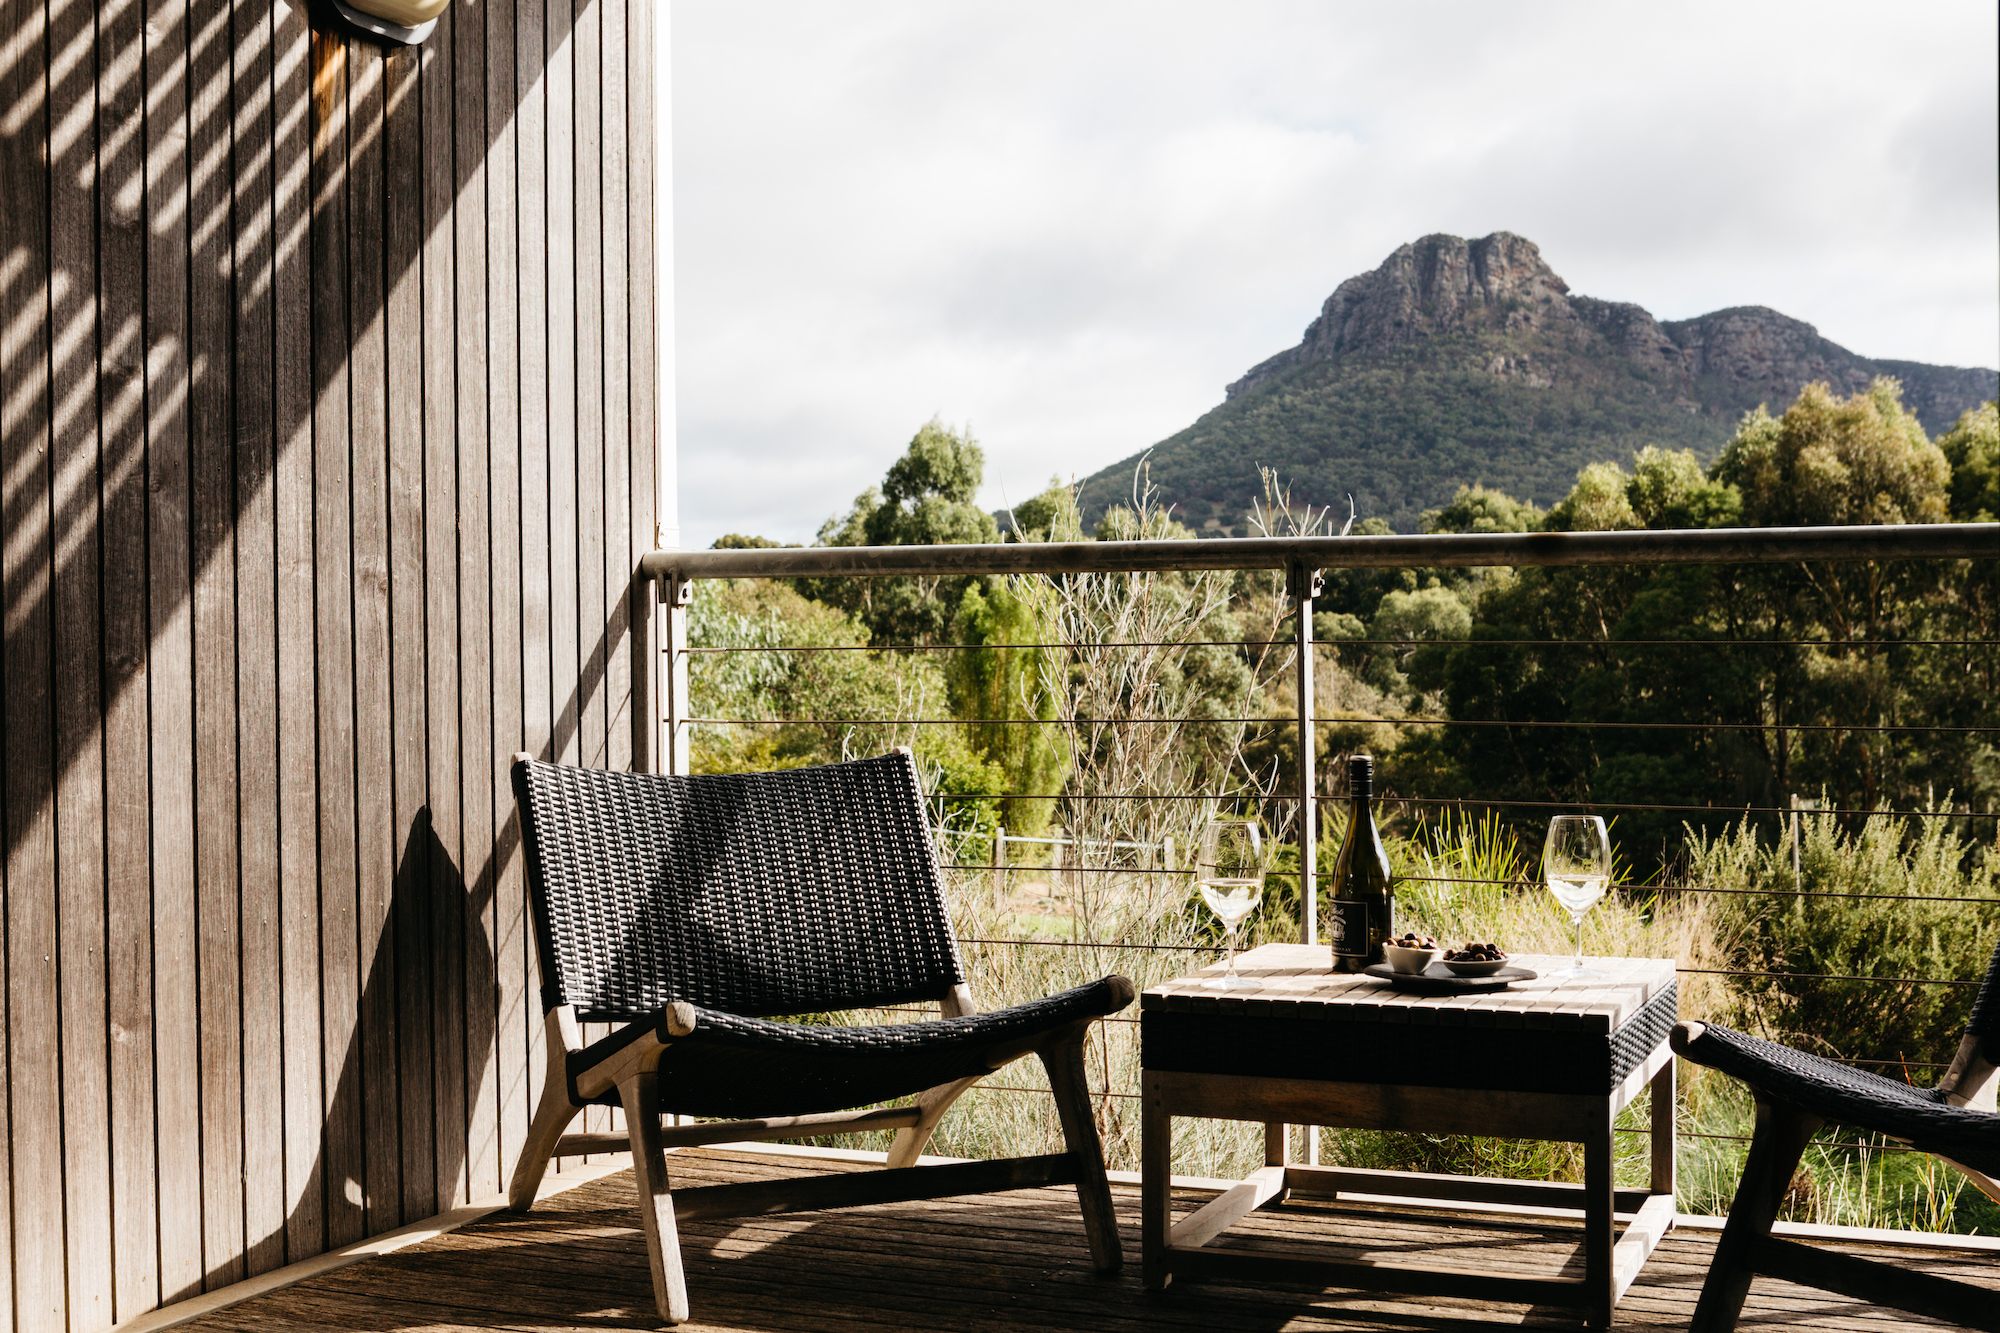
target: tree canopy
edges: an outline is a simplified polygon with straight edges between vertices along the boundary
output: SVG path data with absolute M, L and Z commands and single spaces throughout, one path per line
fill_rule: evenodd
M 935 417 L 916 432 L 904 454 L 891 465 L 881 485 L 861 492 L 845 515 L 831 518 L 819 529 L 818 544 L 825 546 L 890 546 L 997 542 L 999 534 L 995 519 L 972 502 L 983 477 L 984 453 L 968 427 L 953 431 Z M 970 578 L 800 579 L 800 590 L 813 598 L 857 614 L 877 645 L 938 643 L 956 615 Z
M 1933 640 L 1990 636 L 1991 612 L 1976 594 L 1991 576 L 1965 563 L 1904 561 L 1833 564 L 1527 569 L 1484 586 L 1471 608 L 1470 645 L 1420 650 L 1409 659 L 1408 689 L 1430 694 L 1453 721 L 1569 720 L 1588 728 L 1436 727 L 1406 743 L 1396 762 L 1405 780 L 1431 794 L 1661 806 L 1785 806 L 1788 794 L 1826 791 L 1844 807 L 1870 808 L 1883 799 L 1920 802 L 1929 795 L 1999 796 L 1977 737 L 1916 729 L 1920 723 L 1987 720 L 1996 682 L 1993 649 L 1934 645 Z M 1960 471 L 1903 406 L 1892 379 L 1845 399 L 1812 385 L 1780 416 L 1750 412 L 1707 471 L 1686 451 L 1642 449 L 1630 474 L 1613 462 L 1590 465 L 1544 519 L 1549 530 L 1932 522 L 1987 504 L 1992 412 L 1968 414 L 1950 439 Z M 1674 842 L 1684 814 L 1658 811 L 1627 817 L 1627 834 L 1663 847 Z M 1379 614 L 1407 623 L 1406 603 L 1383 600 Z

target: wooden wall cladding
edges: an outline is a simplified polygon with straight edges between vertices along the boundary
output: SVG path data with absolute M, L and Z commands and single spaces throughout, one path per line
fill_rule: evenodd
M 645 669 L 631 630 L 630 575 L 654 524 L 652 0 L 456 0 L 424 47 L 389 50 L 312 33 L 302 0 L 0 0 L 0 443 L 5 641 L 0 655 L 6 1002 L 0 1035 L 0 1320 L 23 1330 L 91 1330 L 500 1190 L 539 1087 L 539 1016 L 506 760 L 515 751 L 619 768 L 642 761 Z

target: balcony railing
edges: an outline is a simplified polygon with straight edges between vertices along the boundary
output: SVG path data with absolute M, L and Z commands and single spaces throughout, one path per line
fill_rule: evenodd
M 1317 708 L 1313 613 L 1325 570 L 1437 569 L 1472 566 L 1555 567 L 1991 559 L 2000 556 L 2000 525 L 1944 524 L 1834 528 L 1080 542 L 920 547 L 789 548 L 652 553 L 640 568 L 657 585 L 660 719 L 660 768 L 688 772 L 697 728 L 810 722 L 828 726 L 1076 725 L 1074 719 L 918 717 L 729 718 L 705 715 L 690 691 L 689 661 L 697 655 L 738 650 L 689 646 L 688 619 L 694 583 L 703 579 L 858 578 L 1002 575 L 1047 577 L 1233 570 L 1277 571 L 1285 576 L 1288 637 L 1215 640 L 1201 637 L 989 645 L 924 644 L 912 651 L 945 652 L 980 646 L 1057 652 L 1213 648 L 1279 651 L 1292 705 L 1287 715 L 1204 718 L 1206 724 L 1291 732 L 1296 774 L 1290 789 L 1127 793 L 1078 790 L 1007 792 L 996 799 L 1107 802 L 1125 798 L 1214 804 L 1246 799 L 1286 806 L 1284 822 L 1300 866 L 1318 872 L 1322 806 L 1341 794 L 1317 772 L 1315 729 L 1324 724 L 1574 731 L 1728 729 L 1743 731 L 2000 734 L 2000 726 L 1848 722 L 1825 724 L 1361 716 Z M 1555 809 L 1678 816 L 1696 820 L 1757 819 L 1798 844 L 1797 804 L 1715 805 L 1470 798 L 1402 792 L 1389 802 L 1413 816 L 1501 809 L 1516 819 Z M 1788 893 L 1662 878 L 1619 885 L 1624 895 L 1760 895 L 1809 901 L 1871 899 L 1902 904 L 1941 903 L 1981 914 L 2000 906 L 1994 897 L 1807 889 L 1799 880 Z M 963 941 L 974 950 L 1095 950 L 1106 956 L 1158 955 L 1171 976 L 1207 946 L 1082 932 L 1067 940 L 979 929 Z M 1047 871 L 1073 877 L 1102 876 L 1130 884 L 1185 883 L 1186 870 L 1152 838 L 1142 864 L 1123 864 L 1081 829 L 1052 835 L 1075 844 L 1073 862 Z M 1982 957 L 1962 960 L 1963 976 L 1881 976 L 1684 965 L 1683 973 L 1740 983 L 1845 982 L 1884 987 L 1974 987 Z M 1487 646 L 1750 650 L 1811 645 L 1802 640 L 1481 640 Z M 963 877 L 985 876 L 996 903 L 1025 870 L 1010 863 L 998 844 L 983 858 L 945 846 L 945 867 Z M 1969 813 L 1932 808 L 1868 809 L 1841 807 L 1811 812 L 1849 825 L 1874 818 L 1967 820 Z M 1412 873 L 1401 882 L 1414 887 L 1519 884 L 1517 880 Z M 1297 937 L 1318 940 L 1318 891 L 1298 893 Z M 774 644 L 747 652 L 891 652 L 858 646 Z M 1119 1085 L 1107 1057 L 1100 1094 L 1108 1103 L 1133 1100 L 1136 1089 Z M 1093 725 L 1187 725 L 1188 717 L 1093 719 Z M 1856 1060 L 1913 1071 L 1935 1071 L 1943 1065 L 1923 1060 Z M 1847 1140 L 1825 1146 L 1869 1153 L 1897 1151 L 1895 1145 Z M 1914 640 L 1935 647 L 1992 648 L 1992 639 Z M 1682 1137 L 1743 1141 L 1746 1135 L 1682 1128 Z M 1369 647 L 1441 645 L 1437 640 L 1367 640 Z M 1621 1126 L 1630 1135 L 1652 1133 L 1642 1121 Z M 995 1090 L 1031 1094 L 1040 1089 L 1007 1085 Z M 1308 1135 L 1305 1152 L 1316 1157 L 1317 1138 Z

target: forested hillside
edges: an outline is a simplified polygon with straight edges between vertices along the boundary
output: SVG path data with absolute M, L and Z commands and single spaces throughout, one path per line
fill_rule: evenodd
M 1260 466 L 1274 469 L 1302 504 L 1344 506 L 1351 493 L 1358 513 L 1411 532 L 1423 510 L 1443 505 L 1463 485 L 1484 485 L 1547 506 L 1561 496 L 1581 467 L 1653 447 L 1692 450 L 1704 464 L 1713 459 L 1744 413 L 1763 404 L 1778 412 L 1812 381 L 1852 395 L 1885 374 L 1900 380 L 1904 402 L 1933 434 L 2000 389 L 2000 372 L 1870 360 L 1821 337 L 1812 326 L 1763 307 L 1740 307 L 1664 324 L 1636 305 L 1573 295 L 1531 241 L 1503 232 L 1474 241 L 1436 234 L 1399 249 L 1378 269 L 1341 284 L 1296 347 L 1265 361 L 1228 388 L 1226 401 L 1186 429 L 1085 479 L 1078 494 L 1087 521 L 1130 498 L 1141 458 L 1160 501 L 1205 534 L 1245 533 L 1247 509 L 1260 490 Z

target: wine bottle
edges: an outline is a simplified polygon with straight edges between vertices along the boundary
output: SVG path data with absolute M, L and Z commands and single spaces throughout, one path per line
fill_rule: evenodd
M 1350 823 L 1331 877 L 1328 923 L 1335 972 L 1356 972 L 1385 959 L 1384 943 L 1393 936 L 1394 899 L 1391 872 L 1372 814 L 1373 759 L 1367 755 L 1355 755 L 1349 759 Z

